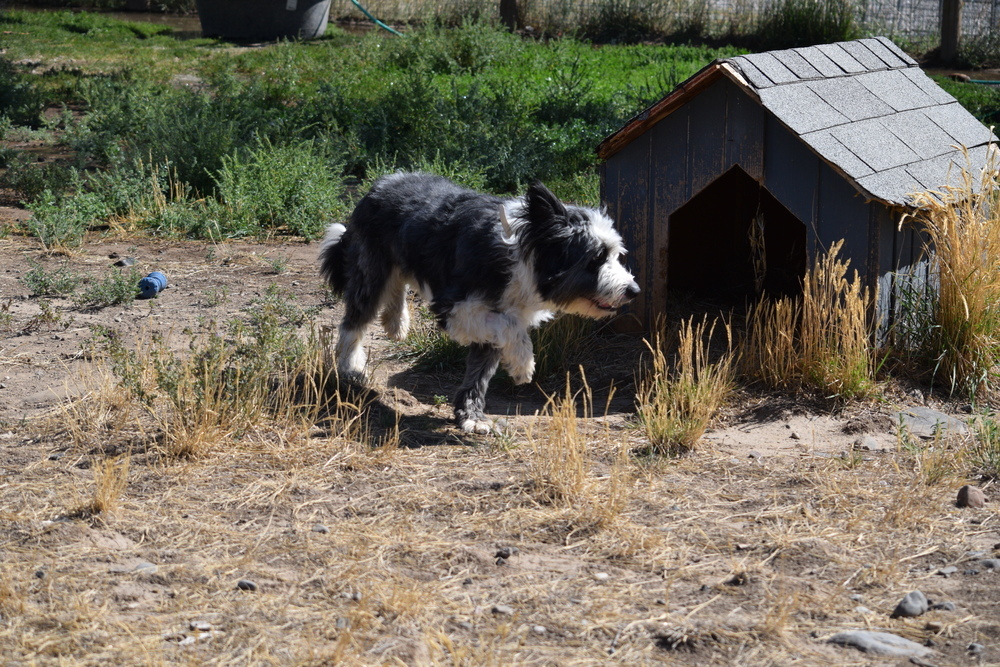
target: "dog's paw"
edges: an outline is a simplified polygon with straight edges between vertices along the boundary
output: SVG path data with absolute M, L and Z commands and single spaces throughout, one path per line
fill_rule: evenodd
M 487 435 L 495 431 L 490 421 L 485 420 L 473 419 L 469 418 L 464 420 L 460 424 L 460 428 L 465 432 L 470 433 L 474 433 L 482 435 Z
M 515 383 L 519 385 L 531 382 L 535 369 L 535 361 L 533 357 L 529 357 L 526 363 L 508 363 L 503 365 L 505 369 Z

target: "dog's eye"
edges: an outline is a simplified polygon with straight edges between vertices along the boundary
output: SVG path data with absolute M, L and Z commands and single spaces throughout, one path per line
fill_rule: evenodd
M 607 249 L 603 249 L 599 254 L 588 263 L 588 270 L 595 272 L 606 262 L 608 257 L 608 253 Z

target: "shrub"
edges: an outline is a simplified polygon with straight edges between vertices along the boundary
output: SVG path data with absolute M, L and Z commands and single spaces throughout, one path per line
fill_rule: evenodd
M 137 268 L 130 268 L 126 270 L 111 269 L 103 278 L 92 282 L 79 294 L 74 299 L 75 306 L 82 308 L 97 309 L 113 305 L 131 304 L 134 300 L 138 291 L 138 283 L 143 274 Z
M 26 125 L 34 127 L 39 124 L 43 103 L 42 97 L 34 85 L 25 78 L 7 58 L 0 56 L 0 116 L 6 117 L 13 123 L 17 125 Z
M 73 293 L 82 282 L 82 277 L 69 269 L 67 265 L 63 263 L 53 270 L 49 270 L 38 263 L 29 259 L 28 261 L 30 268 L 21 278 L 21 282 L 28 288 L 33 296 L 61 296 Z
M 774 0 L 761 11 L 753 40 L 760 50 L 784 49 L 856 39 L 862 34 L 852 0 Z
M 84 193 L 74 196 L 58 197 L 46 189 L 37 200 L 27 205 L 32 215 L 24 224 L 28 232 L 39 239 L 45 249 L 60 247 L 79 247 L 85 233 L 96 220 L 104 219 L 110 213 L 100 194 L 94 193 Z
M 238 153 L 224 158 L 215 178 L 220 203 L 216 210 L 222 231 L 230 236 L 257 235 L 278 230 L 311 239 L 321 236 L 329 220 L 342 218 L 346 215 L 345 189 L 340 177 L 341 165 L 320 152 L 313 140 L 277 146 L 264 138 L 245 154 Z

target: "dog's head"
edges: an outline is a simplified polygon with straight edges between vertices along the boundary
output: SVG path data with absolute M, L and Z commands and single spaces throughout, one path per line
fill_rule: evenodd
M 545 300 L 555 304 L 563 311 L 600 319 L 612 314 L 639 294 L 640 290 L 633 276 L 623 264 L 626 250 L 610 219 L 599 210 L 565 205 L 540 183 L 536 182 L 526 192 L 523 206 L 517 214 L 520 219 L 515 232 L 518 241 L 531 259 L 538 291 Z

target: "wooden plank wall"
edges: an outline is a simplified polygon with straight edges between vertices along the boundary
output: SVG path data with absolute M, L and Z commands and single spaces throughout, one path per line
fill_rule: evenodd
M 725 77 L 721 77 L 698 96 L 662 120 L 604 163 L 602 174 L 602 198 L 616 222 L 633 259 L 630 264 L 644 292 L 632 309 L 644 324 L 649 325 L 666 304 L 669 242 L 669 221 L 671 214 L 737 163 L 754 178 L 761 179 L 763 172 L 764 110 L 755 100 Z
M 603 199 L 629 252 L 627 263 L 642 291 L 627 311 L 636 315 L 642 324 L 647 323 L 649 315 L 654 247 L 648 232 L 650 214 L 651 184 L 650 173 L 651 133 L 647 132 L 631 142 L 605 163 L 602 174 Z

